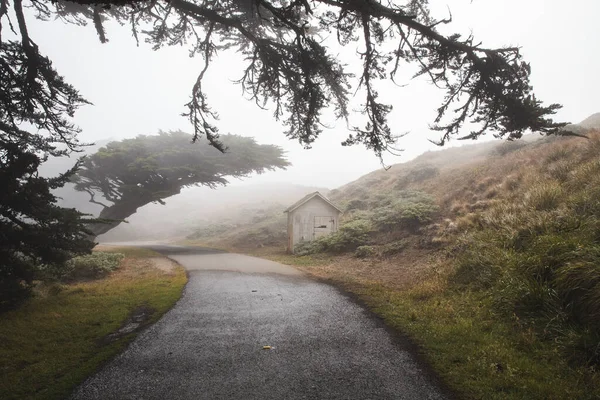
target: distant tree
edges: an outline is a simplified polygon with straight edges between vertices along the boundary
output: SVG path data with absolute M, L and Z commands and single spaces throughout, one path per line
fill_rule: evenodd
M 439 25 L 451 23 L 452 18 L 436 19 L 431 15 L 428 0 L 113 0 L 30 0 L 30 5 L 38 18 L 54 22 L 56 18 L 80 25 L 92 22 L 102 43 L 109 41 L 104 26 L 107 19 L 129 26 L 136 40 L 144 39 L 157 50 L 164 46 L 187 45 L 192 56 L 199 55 L 204 61 L 185 113 L 194 128 L 194 139 L 204 136 L 215 148 L 224 149 L 218 138 L 215 113 L 209 108 L 202 84 L 209 64 L 218 51 L 237 50 L 245 56 L 246 64 L 240 66 L 240 83 L 244 91 L 260 106 L 272 103 L 276 118 L 283 118 L 288 137 L 309 146 L 322 132 L 322 112 L 331 106 L 337 117 L 348 120 L 350 113 L 348 106 L 349 94 L 358 89 L 364 100 L 361 111 L 367 118 L 366 125 L 350 127 L 351 132 L 342 145 L 361 143 L 379 155 L 392 149 L 397 137 L 388 126 L 388 117 L 393 105 L 381 103 L 376 87 L 410 64 L 418 67 L 417 75 L 427 77 L 446 94 L 432 128 L 441 131 L 441 145 L 453 135 L 461 134 L 466 138 L 475 138 L 487 132 L 493 132 L 501 137 L 518 138 L 527 130 L 550 134 L 558 131 L 564 124 L 555 123 L 549 118 L 560 106 L 556 104 L 545 106 L 534 96 L 529 79 L 531 66 L 523 60 L 517 47 L 487 49 L 471 36 L 463 37 L 459 34 L 443 35 L 436 29 Z M 23 47 L 24 64 L 39 56 L 37 48 L 27 33 L 22 0 L 12 0 L 21 42 L 7 41 L 13 46 Z M 326 37 L 337 39 L 337 46 L 359 46 L 362 50 L 357 57 L 363 71 L 354 77 L 335 55 L 339 50 L 330 48 L 332 40 L 322 40 Z M 0 18 L 8 23 L 9 0 L 0 0 Z M 471 133 L 460 133 L 462 126 L 469 121 L 477 123 L 480 127 Z
M 143 136 L 110 143 L 92 155 L 85 158 L 80 169 L 75 178 L 77 190 L 84 191 L 90 195 L 90 201 L 103 207 L 99 217 L 112 221 L 89 225 L 94 235 L 99 235 L 108 231 L 136 212 L 138 208 L 152 202 L 164 204 L 163 200 L 180 192 L 182 188 L 197 185 L 213 187 L 227 184 L 227 178 L 238 178 L 279 168 L 284 168 L 290 164 L 283 158 L 283 150 L 275 146 L 257 144 L 254 139 L 233 135 L 222 135 L 222 142 L 229 149 L 224 154 L 205 143 L 190 144 L 190 135 L 182 132 L 172 132 L 149 136 Z M 198 199 L 198 206 L 202 205 L 202 199 Z

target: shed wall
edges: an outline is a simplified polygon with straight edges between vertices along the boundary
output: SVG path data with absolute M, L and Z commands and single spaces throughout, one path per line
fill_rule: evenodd
M 315 217 L 329 217 L 333 220 L 331 232 L 337 232 L 339 216 L 340 212 L 326 202 L 316 196 L 288 214 L 288 233 L 291 233 L 288 246 L 289 250 L 293 252 L 296 245 L 303 242 L 312 241 L 315 237 Z

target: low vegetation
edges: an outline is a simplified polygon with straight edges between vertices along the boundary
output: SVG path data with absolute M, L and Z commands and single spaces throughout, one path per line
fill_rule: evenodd
M 151 258 L 161 256 L 148 250 L 124 248 L 106 249 L 88 256 L 79 257 L 70 261 L 69 283 L 58 282 L 39 284 L 34 290 L 34 296 L 18 308 L 0 314 L 0 399 L 62 399 L 67 397 L 73 388 L 106 361 L 123 349 L 136 335 L 139 329 L 155 321 L 179 299 L 186 280 L 185 271 L 173 263 L 171 270 L 158 269 Z M 143 321 L 133 333 L 119 333 L 119 329 L 132 314 L 141 315 Z
M 520 142 L 490 143 L 426 154 L 407 164 L 396 166 L 389 171 L 377 171 L 329 193 L 329 198 L 345 210 L 339 232 L 301 246 L 295 255 L 285 255 L 282 246 L 250 250 L 255 254 L 293 265 L 356 293 L 390 325 L 412 336 L 443 379 L 462 398 L 535 399 L 600 398 L 600 271 L 600 133 L 591 133 L 589 139 L 569 138 L 526 139 Z
M 62 277 L 63 280 L 72 281 L 87 279 L 96 279 L 104 277 L 119 267 L 124 256 L 122 253 L 98 252 L 94 252 L 90 254 L 82 256 L 75 257 L 68 261 Z
M 345 224 L 336 232 L 327 236 L 324 236 L 316 240 L 299 245 L 296 254 L 301 256 L 310 254 L 327 252 L 332 253 L 341 253 L 347 251 L 353 251 L 359 247 L 362 247 L 370 241 L 370 235 L 373 229 L 368 221 L 362 220 L 355 220 Z
M 401 191 L 392 196 L 388 197 L 389 203 L 376 208 L 371 218 L 374 225 L 380 232 L 389 232 L 399 230 L 404 230 L 415 231 L 430 222 L 438 210 L 435 199 L 425 193 L 416 191 Z

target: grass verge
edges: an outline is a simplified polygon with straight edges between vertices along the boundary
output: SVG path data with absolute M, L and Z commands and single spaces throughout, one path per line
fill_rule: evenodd
M 0 399 L 61 399 L 67 397 L 75 386 L 81 382 L 101 365 L 119 352 L 136 336 L 135 332 L 109 340 L 105 339 L 118 330 L 133 312 L 143 307 L 148 313 L 144 326 L 153 323 L 177 301 L 187 280 L 184 269 L 180 266 L 166 272 L 155 267 L 148 257 L 161 257 L 147 249 L 113 248 L 102 251 L 116 251 L 126 255 L 119 269 L 104 279 L 55 287 L 33 298 L 17 310 L 0 314 Z
M 420 347 L 433 368 L 460 398 L 471 399 L 600 399 L 600 385 L 597 374 L 591 369 L 569 366 L 563 354 L 557 353 L 554 345 L 538 339 L 534 332 L 517 329 L 514 321 L 502 319 L 492 312 L 493 308 L 487 297 L 468 291 L 442 291 L 432 294 L 429 282 L 406 291 L 392 291 L 382 285 L 369 284 L 344 285 L 347 289 L 359 295 L 375 313 L 383 317 L 388 325 L 409 335 Z

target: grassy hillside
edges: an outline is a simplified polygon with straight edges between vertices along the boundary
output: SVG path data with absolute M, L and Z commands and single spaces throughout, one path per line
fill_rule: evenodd
M 541 138 L 534 136 L 515 142 L 494 142 L 427 153 L 412 161 L 374 172 L 329 193 L 330 199 L 345 210 L 339 232 L 304 246 L 294 256 L 284 255 L 285 230 L 281 230 L 281 239 L 273 238 L 274 246 L 254 246 L 252 253 L 295 265 L 316 276 L 341 285 L 356 293 L 391 325 L 413 337 L 440 375 L 463 398 L 582 398 L 600 398 L 600 166 L 600 131 L 588 132 L 589 139 L 570 137 Z M 261 222 L 236 228 L 237 245 L 229 239 L 231 230 L 213 236 L 212 243 L 247 252 Z

